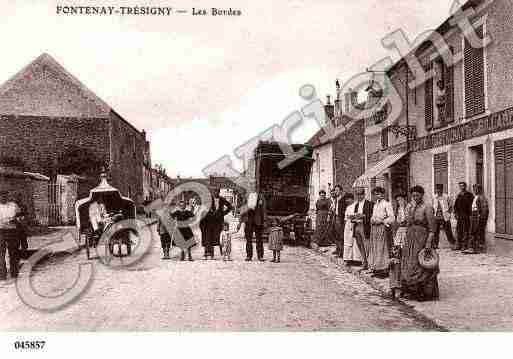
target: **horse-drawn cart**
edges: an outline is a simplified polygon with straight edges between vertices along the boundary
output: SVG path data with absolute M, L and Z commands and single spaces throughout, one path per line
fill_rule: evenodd
M 87 258 L 91 259 L 91 248 L 97 248 L 103 233 L 107 232 L 113 225 L 123 220 L 136 218 L 136 204 L 129 198 L 122 196 L 118 189 L 114 188 L 107 182 L 106 175 L 102 173 L 100 184 L 91 190 L 88 197 L 83 199 L 78 200 L 75 204 L 76 226 L 80 243 L 84 245 L 86 249 Z M 107 245 L 111 255 L 114 255 L 114 246 L 118 245 L 118 255 L 122 256 L 122 245 L 126 246 L 126 254 L 130 256 L 133 244 L 131 237 L 138 235 L 132 228 L 121 228 L 113 233 L 107 240 L 105 245 Z

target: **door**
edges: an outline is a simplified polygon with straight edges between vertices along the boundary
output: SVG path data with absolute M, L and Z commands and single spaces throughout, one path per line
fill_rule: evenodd
M 494 146 L 495 168 L 495 211 L 496 233 L 500 234 L 504 234 L 509 236 L 513 236 L 513 138 L 495 142 Z

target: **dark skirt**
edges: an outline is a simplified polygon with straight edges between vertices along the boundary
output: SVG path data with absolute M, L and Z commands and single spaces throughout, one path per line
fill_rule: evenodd
M 421 267 L 418 260 L 418 254 L 425 246 L 428 235 L 428 230 L 423 226 L 417 225 L 413 225 L 408 228 L 402 252 L 401 265 L 401 277 L 402 289 L 407 293 L 414 295 L 416 298 L 424 300 L 433 300 L 439 298 L 439 292 L 437 276 L 439 272 L 439 268 L 432 270 L 427 270 Z
M 314 242 L 319 246 L 330 246 L 333 242 L 331 237 L 330 224 L 328 221 L 329 217 L 329 210 L 319 210 L 316 215 L 316 224 L 314 236 Z

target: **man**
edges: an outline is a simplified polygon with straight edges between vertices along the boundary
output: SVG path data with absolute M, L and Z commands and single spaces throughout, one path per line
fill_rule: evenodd
M 454 207 L 454 211 L 457 221 L 457 239 L 456 243 L 455 250 L 465 250 L 468 248 L 468 244 L 470 227 L 470 218 L 472 210 L 473 195 L 467 191 L 467 186 L 465 182 L 459 182 L 460 192 L 457 197 L 455 201 Z
M 103 231 L 105 218 L 107 214 L 106 208 L 101 198 L 99 198 L 92 202 L 89 206 L 89 217 L 91 225 L 93 229 L 93 237 L 95 240 L 92 246 L 96 246 L 98 243 Z
M 475 184 L 474 187 L 474 192 L 475 196 L 472 203 L 471 226 L 470 246 L 462 253 L 467 254 L 474 254 L 485 250 L 485 233 L 489 212 L 488 203 L 486 198 L 483 193 L 481 185 Z
M 355 205 L 354 214 L 351 220 L 354 224 L 354 236 L 362 258 L 363 266 L 362 270 L 368 270 L 368 260 L 370 241 L 371 224 L 370 222 L 373 210 L 373 203 L 369 201 L 365 198 L 365 189 L 359 188 L 357 191 L 357 201 Z
M 190 220 L 195 217 L 194 213 L 186 208 L 186 204 L 184 200 L 179 201 L 179 209 L 170 214 L 172 218 L 180 222 L 186 221 Z M 194 235 L 190 226 L 180 226 L 176 225 L 173 236 L 178 236 L 177 230 L 180 233 L 185 241 L 189 241 L 193 240 Z M 193 261 L 191 251 L 191 247 L 188 247 L 187 252 L 189 261 Z M 185 251 L 181 248 L 181 261 L 185 261 Z
M 221 254 L 222 256 L 222 249 L 220 245 L 220 235 L 222 231 L 224 222 L 224 216 L 233 210 L 233 206 L 224 198 L 220 196 L 220 191 L 216 188 L 212 188 L 212 202 L 210 208 L 205 216 L 200 223 L 200 227 L 202 234 L 202 244 L 205 250 L 204 255 L 205 259 L 211 258 L 214 259 L 214 246 L 219 246 Z
M 12 278 L 16 278 L 18 276 L 19 252 L 20 242 L 17 227 L 17 221 L 21 213 L 19 206 L 14 202 L 9 200 L 9 193 L 6 191 L 1 191 L 0 194 L 0 280 L 7 280 L 6 251 L 9 255 L 9 259 L 10 273 Z
M 436 223 L 434 240 L 433 244 L 433 248 L 437 249 L 439 246 L 439 239 L 440 231 L 443 230 L 444 231 L 448 241 L 453 249 L 455 248 L 455 243 L 453 236 L 450 219 L 450 215 L 452 210 L 451 202 L 449 196 L 443 192 L 443 184 L 435 184 L 435 194 L 432 203 L 433 208 L 435 212 L 435 221 Z
M 171 235 L 168 231 L 164 222 L 171 218 L 170 208 L 167 204 L 162 208 L 162 212 L 158 218 L 158 224 L 157 231 L 160 237 L 163 254 L 164 255 L 162 259 L 166 260 L 170 259 L 170 254 L 169 256 L 171 244 Z M 162 196 L 162 200 L 164 200 L 164 196 Z
M 253 248 L 252 239 L 254 233 L 256 240 L 256 245 L 257 257 L 259 261 L 264 261 L 264 252 L 262 234 L 267 215 L 265 199 L 262 195 L 256 195 L 256 204 L 253 206 L 248 203 L 248 207 L 253 207 L 255 208 L 249 208 L 246 212 L 241 214 L 240 220 L 236 230 L 239 231 L 242 223 L 245 223 L 244 232 L 246 243 L 246 261 L 251 261 L 253 256 Z
M 331 209 L 332 231 L 332 235 L 335 241 L 336 245 L 336 249 L 334 253 L 336 256 L 341 258 L 343 257 L 344 243 L 344 230 L 345 220 L 344 220 L 347 204 L 345 200 L 345 196 L 342 195 L 342 188 L 340 185 L 336 185 L 334 189 L 334 196 L 332 200 L 333 201 Z

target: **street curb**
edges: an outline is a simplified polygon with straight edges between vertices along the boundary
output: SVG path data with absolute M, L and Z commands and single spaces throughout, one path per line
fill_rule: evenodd
M 318 246 L 316 244 L 312 244 L 311 250 L 327 259 L 332 263 L 345 272 L 353 275 L 370 286 L 372 288 L 379 292 L 388 299 L 392 300 L 390 289 L 377 281 L 369 275 L 364 275 L 358 270 L 345 266 L 342 258 L 338 258 L 328 253 L 332 248 L 327 252 L 320 251 Z M 449 332 L 449 329 L 437 323 L 435 319 L 427 316 L 419 311 L 411 304 L 400 298 L 397 298 L 393 301 L 404 307 L 418 318 L 440 331 Z

